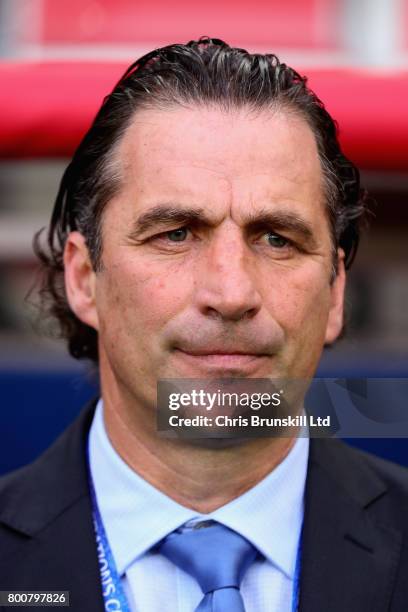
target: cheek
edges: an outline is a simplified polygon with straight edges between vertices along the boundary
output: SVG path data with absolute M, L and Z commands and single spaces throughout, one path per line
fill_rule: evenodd
M 270 296 L 270 308 L 274 316 L 287 335 L 296 334 L 296 338 L 311 334 L 315 335 L 319 328 L 325 329 L 330 301 L 330 287 L 326 275 L 320 270 L 308 270 L 303 269 L 294 271 L 289 275 L 283 275 L 277 278 Z
M 128 335 L 152 333 L 167 323 L 183 306 L 186 302 L 186 288 L 188 283 L 181 280 L 180 275 L 176 276 L 163 271 L 160 267 L 139 262 L 135 264 L 130 258 L 124 261 L 116 262 L 102 272 L 97 296 L 97 300 L 100 312 L 100 319 L 109 325 L 111 329 L 115 328 L 115 332 Z

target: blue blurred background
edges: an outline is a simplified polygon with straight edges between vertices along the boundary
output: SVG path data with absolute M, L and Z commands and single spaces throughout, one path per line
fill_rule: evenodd
M 406 0 L 297 0 L 287 3 L 276 0 L 222 2 L 210 0 L 205 3 L 134 0 L 72 0 L 68 3 L 51 0 L 0 0 L 0 73 L 3 86 L 0 101 L 0 474 L 31 461 L 64 429 L 89 399 L 97 395 L 96 375 L 89 367 L 70 359 L 51 322 L 39 321 L 35 295 L 25 298 L 37 275 L 37 265 L 30 246 L 34 232 L 48 223 L 59 181 L 73 149 L 100 103 L 126 65 L 154 47 L 210 34 L 252 51 L 272 52 L 301 72 L 311 75 L 311 82 L 339 122 L 341 139 L 347 153 L 362 169 L 363 182 L 377 202 L 370 231 L 364 239 L 350 276 L 347 301 L 349 322 L 346 337 L 323 356 L 318 375 L 334 377 L 408 377 L 408 155 L 408 114 L 402 92 L 408 92 L 408 6 Z M 404 440 L 352 440 L 350 442 L 408 466 L 408 443 Z

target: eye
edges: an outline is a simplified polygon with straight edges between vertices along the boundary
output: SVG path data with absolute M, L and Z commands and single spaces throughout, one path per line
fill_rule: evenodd
M 187 236 L 188 232 L 188 228 L 179 228 L 165 233 L 165 235 L 170 241 L 175 242 L 181 242 L 185 240 Z
M 278 248 L 282 248 L 286 247 L 290 245 L 290 241 L 287 239 L 273 232 L 267 232 L 266 236 L 268 244 L 273 247 Z

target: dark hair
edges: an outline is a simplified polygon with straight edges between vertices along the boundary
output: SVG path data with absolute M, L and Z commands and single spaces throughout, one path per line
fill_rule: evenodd
M 59 321 L 62 334 L 67 340 L 70 353 L 76 358 L 88 358 L 98 362 L 97 332 L 79 320 L 71 310 L 66 297 L 63 275 L 63 252 L 66 239 L 70 231 L 77 230 L 84 235 L 94 269 L 99 270 L 101 263 L 101 220 L 104 208 L 120 187 L 120 173 L 115 162 L 115 150 L 137 110 L 149 108 L 166 108 L 176 105 L 206 105 L 215 104 L 226 109 L 245 107 L 254 111 L 279 106 L 296 113 L 305 119 L 315 135 L 322 168 L 332 235 L 335 275 L 337 247 L 342 247 L 346 255 L 346 268 L 352 263 L 358 246 L 359 228 L 365 215 L 366 207 L 364 193 L 360 190 L 359 171 L 343 154 L 338 141 L 336 124 L 317 97 L 307 86 L 307 80 L 272 54 L 250 54 L 245 50 L 231 47 L 221 40 L 205 38 L 184 45 L 176 44 L 152 51 L 130 66 L 110 94 L 106 97 L 89 130 L 78 147 L 62 178 L 48 230 L 46 248 L 41 247 L 40 232 L 35 236 L 34 247 L 45 269 L 41 294 L 43 307 Z

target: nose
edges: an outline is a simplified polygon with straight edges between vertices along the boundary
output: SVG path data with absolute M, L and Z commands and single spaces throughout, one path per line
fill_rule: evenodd
M 220 236 L 213 243 L 205 255 L 203 265 L 199 267 L 199 277 L 196 284 L 197 288 L 196 298 L 198 307 L 201 313 L 207 316 L 220 318 L 224 320 L 237 321 L 246 318 L 253 318 L 259 311 L 261 307 L 261 296 L 256 287 L 256 271 L 253 256 L 242 238 L 236 237 L 229 239 Z

